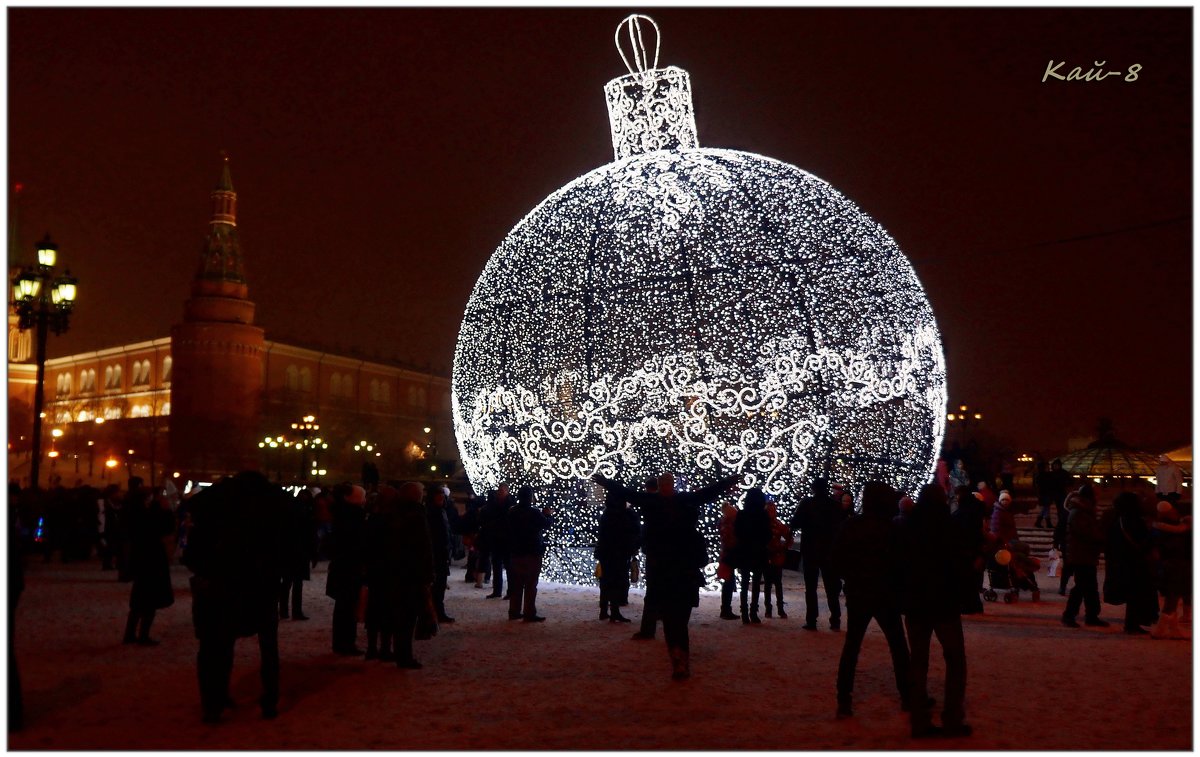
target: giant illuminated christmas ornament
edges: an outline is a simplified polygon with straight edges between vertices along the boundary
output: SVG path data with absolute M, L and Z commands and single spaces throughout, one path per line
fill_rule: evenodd
M 658 68 L 658 28 L 645 16 L 630 16 L 618 28 L 618 49 L 631 72 L 605 85 L 616 159 L 555 191 L 515 226 L 488 261 L 467 304 L 454 357 L 452 406 L 463 464 L 476 493 L 529 483 L 558 512 L 543 570 L 550 580 L 593 584 L 592 548 L 601 502 L 589 479 L 596 471 L 633 486 L 664 471 L 678 472 L 695 487 L 737 471 L 743 489 L 758 486 L 777 499 L 785 520 L 817 476 L 847 485 L 857 493 L 868 480 L 883 480 L 910 494 L 930 480 L 945 427 L 946 377 L 940 337 L 931 307 L 910 264 L 884 229 L 826 182 L 792 165 L 751 153 L 698 147 L 688 73 L 676 67 Z M 715 562 L 715 506 L 703 520 Z M 642 42 L 654 33 L 653 61 Z M 627 34 L 633 59 L 621 48 Z

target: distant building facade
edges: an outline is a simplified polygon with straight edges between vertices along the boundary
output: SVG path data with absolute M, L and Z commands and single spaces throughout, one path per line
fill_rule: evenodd
M 250 300 L 237 233 L 236 197 L 227 162 L 212 197 L 213 212 L 205 247 L 180 322 L 173 326 L 168 337 L 52 359 L 46 362 L 42 486 L 57 474 L 67 486 L 79 479 L 97 485 L 139 475 L 146 480 L 207 480 L 243 469 L 257 469 L 282 482 L 360 480 L 364 463 L 373 463 L 384 478 L 439 478 L 460 471 L 451 423 L 449 378 L 417 369 L 273 341 L 254 323 L 255 303 Z M 27 483 L 36 367 L 31 361 L 29 332 L 21 332 L 9 312 L 9 477 Z M 302 419 L 309 416 L 319 428 L 305 431 Z

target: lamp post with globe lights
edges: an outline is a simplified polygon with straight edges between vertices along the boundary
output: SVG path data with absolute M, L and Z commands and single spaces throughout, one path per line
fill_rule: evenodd
M 60 275 L 56 274 L 57 248 L 48 234 L 37 245 L 37 263 L 23 268 L 13 281 L 13 308 L 18 317 L 18 328 L 22 330 L 34 329 L 36 344 L 36 378 L 33 415 L 32 457 L 30 479 L 30 486 L 36 488 L 38 484 L 40 464 L 46 353 L 48 334 L 51 329 L 57 336 L 66 333 L 77 295 L 77 281 L 67 269 Z

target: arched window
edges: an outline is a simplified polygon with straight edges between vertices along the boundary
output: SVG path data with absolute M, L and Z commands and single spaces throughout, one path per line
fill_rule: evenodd
M 390 382 L 384 381 L 381 385 L 381 402 L 385 404 L 390 404 Z
M 307 367 L 302 367 L 299 374 L 301 390 L 305 392 L 312 392 L 312 375 L 311 370 Z
M 377 379 L 371 379 L 369 386 L 369 399 L 373 402 L 378 402 L 380 399 L 380 394 L 379 383 Z
M 163 358 L 162 369 L 162 383 L 169 383 L 171 380 L 171 372 L 173 364 L 173 360 L 171 356 L 167 356 Z
M 122 365 L 113 365 L 114 370 L 113 387 L 119 389 L 122 385 Z
M 336 372 L 331 375 L 330 384 L 330 396 L 337 397 L 341 396 L 342 388 L 341 386 L 342 382 L 342 378 L 341 374 Z
M 348 399 L 354 397 L 355 388 L 353 376 L 347 374 L 343 380 L 343 395 Z
M 113 367 L 114 366 L 110 365 L 105 367 L 105 381 L 104 385 L 107 390 L 113 387 Z
M 298 368 L 294 365 L 288 365 L 285 370 L 285 388 L 289 391 L 297 391 L 299 388 L 299 373 Z
M 416 387 L 410 385 L 408 388 L 408 402 L 410 406 L 417 406 L 417 394 Z
M 161 411 L 161 415 L 165 416 L 170 414 L 171 403 L 168 401 L 163 404 Z

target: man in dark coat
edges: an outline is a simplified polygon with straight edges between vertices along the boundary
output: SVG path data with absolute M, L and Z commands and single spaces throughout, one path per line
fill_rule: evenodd
M 886 484 L 872 480 L 863 487 L 861 514 L 846 520 L 835 535 L 831 557 L 834 569 L 844 582 L 848 617 L 847 632 L 839 664 L 837 683 L 837 718 L 852 717 L 852 696 L 857 660 L 868 625 L 873 618 L 884 633 L 891 655 L 893 671 L 903 711 L 908 709 L 910 667 L 908 647 L 904 633 L 894 579 L 896 514 L 899 493 Z
M 741 618 L 744 624 L 761 622 L 758 612 L 758 604 L 763 575 L 766 568 L 768 544 L 772 536 L 770 519 L 766 512 L 766 499 L 762 489 L 755 487 L 746 493 L 742 510 L 735 516 L 734 527 L 736 539 L 735 562 L 741 574 L 741 587 L 740 596 Z M 752 588 L 752 602 L 748 605 L 748 589 Z
M 441 485 L 435 485 L 430 488 L 427 498 L 426 511 L 431 542 L 434 573 L 432 588 L 432 599 L 439 623 L 453 623 L 454 619 L 446 614 L 444 600 L 448 582 L 452 552 L 451 536 L 447 513 L 448 493 Z
M 1154 546 L 1152 535 L 1140 513 L 1141 503 L 1136 493 L 1126 491 L 1119 494 L 1113 501 L 1113 516 L 1107 527 L 1106 558 L 1104 601 L 1111 604 L 1125 604 L 1124 630 L 1126 634 L 1137 635 L 1150 633 L 1141 626 L 1156 624 L 1159 614 L 1158 597 L 1151 560 L 1151 551 Z
M 515 620 L 519 618 L 528 623 L 545 621 L 544 617 L 538 615 L 536 609 L 537 587 L 546 546 L 542 533 L 552 524 L 552 514 L 549 508 L 543 508 L 540 512 L 533 508 L 534 491 L 531 486 L 523 485 L 518 492 L 517 504 L 507 513 L 507 545 L 509 557 L 510 583 L 509 619 Z
M 975 591 L 970 570 L 972 555 L 962 530 L 950 515 L 944 490 L 935 483 L 921 489 L 911 517 L 897 529 L 896 559 L 893 565 L 900 586 L 900 601 L 910 645 L 910 683 L 908 696 L 912 737 L 918 738 L 942 735 L 953 736 L 970 735 L 971 729 L 964 721 L 964 704 L 966 685 L 966 654 L 960 614 L 964 593 Z M 942 647 L 946 666 L 945 696 L 941 729 L 932 725 L 927 687 L 930 641 L 935 634 Z
M 599 619 L 615 623 L 631 621 L 620 613 L 621 600 L 628 593 L 630 581 L 630 561 L 639 549 L 639 527 L 636 517 L 618 492 L 609 492 L 606 497 L 605 508 L 599 520 L 598 536 L 594 556 L 600 565 L 600 608 Z
M 739 477 L 732 476 L 694 492 L 676 494 L 674 476 L 668 473 L 660 476 L 656 493 L 645 493 L 626 488 L 600 474 L 593 475 L 593 480 L 608 491 L 617 490 L 624 500 L 641 509 L 644 519 L 643 548 L 647 558 L 647 608 L 652 607 L 661 619 L 672 665 L 672 678 L 678 681 L 690 678 L 690 645 L 688 625 L 692 608 L 699 606 L 699 587 L 704 584 L 703 567 L 708 561 L 706 545 L 697 528 L 700 506 L 714 501 L 735 484 Z
M 478 544 L 483 560 L 490 560 L 492 577 L 492 590 L 486 598 L 499 598 L 503 596 L 504 574 L 509 568 L 509 551 L 507 541 L 507 513 L 515 503 L 512 499 L 507 484 L 500 484 L 498 490 L 491 495 L 487 503 L 480 511 Z
M 1064 469 L 1061 460 L 1057 458 L 1052 461 L 1050 471 L 1043 476 L 1040 482 L 1039 495 L 1044 497 L 1052 503 L 1060 520 L 1066 520 L 1069 516 L 1065 502 L 1072 484 L 1072 475 Z
M 279 597 L 279 614 L 281 618 L 289 618 L 289 595 L 291 604 L 290 617 L 300 622 L 308 619 L 302 609 L 303 582 L 311 579 L 311 568 L 316 565 L 317 545 L 316 527 L 313 516 L 312 496 L 307 489 L 302 489 L 290 502 L 287 514 L 290 521 L 287 525 L 287 531 L 291 537 L 286 545 L 285 562 Z
M 436 576 L 427 512 L 421 501 L 421 486 L 415 483 L 406 483 L 398 490 L 386 485 L 379 490 L 378 508 L 369 521 L 366 544 L 367 579 L 370 585 L 369 619 L 382 632 L 384 653 L 391 638 L 395 641 L 395 660 L 397 667 L 404 669 L 418 669 L 423 666 L 413 656 L 413 639 L 418 617 L 430 602 L 430 590 Z M 391 659 L 389 654 L 380 653 L 379 660 Z
M 639 630 L 632 635 L 632 640 L 651 640 L 655 638 L 655 632 L 660 618 L 656 609 L 650 602 L 650 597 L 647 593 L 643 598 L 643 610 Z M 645 481 L 645 492 L 650 495 L 658 492 L 658 479 L 654 477 L 647 477 Z M 645 524 L 640 522 L 640 518 L 635 510 L 634 516 L 639 522 L 639 540 L 644 551 Z M 644 581 L 649 582 L 647 574 L 648 568 L 648 563 L 642 571 L 642 577 Z
M 364 650 L 356 647 L 357 629 L 357 607 L 365 578 L 364 543 L 366 492 L 361 486 L 350 486 L 347 490 L 335 491 L 335 500 L 330 508 L 333 520 L 330 536 L 330 561 L 325 594 L 335 600 L 332 628 L 332 649 L 337 654 L 351 656 L 364 654 Z
M 164 499 L 150 494 L 149 490 L 143 487 L 130 497 L 132 508 L 127 502 L 130 537 L 130 573 L 132 581 L 128 616 L 122 643 L 149 646 L 159 643 L 148 636 L 157 611 L 173 605 L 174 599 L 170 576 L 169 558 L 164 539 L 175 532 L 175 521 Z
M 197 664 L 201 703 L 204 722 L 217 722 L 223 710 L 230 705 L 229 683 L 233 665 L 235 641 L 239 638 L 257 634 L 261 658 L 260 673 L 263 688 L 260 703 L 264 719 L 276 717 L 279 695 L 278 594 L 289 542 L 292 538 L 288 496 L 258 472 L 246 471 L 222 480 L 190 500 L 193 523 L 183 561 L 192 570 L 193 622 L 199 645 Z
M 823 478 L 815 478 L 811 486 L 812 494 L 801 500 L 789 524 L 793 532 L 800 531 L 806 601 L 806 622 L 803 629 L 816 632 L 819 611 L 817 587 L 819 579 L 823 580 L 830 617 L 830 630 L 840 630 L 841 611 L 839 597 L 841 590 L 841 582 L 833 572 L 831 564 L 831 550 L 835 530 L 845 516 L 840 506 L 829 494 L 828 481 Z
M 1104 534 L 1095 514 L 1096 504 L 1091 488 L 1086 486 L 1068 496 L 1067 508 L 1069 512 L 1066 539 L 1067 546 L 1065 559 L 1074 579 L 1062 618 L 1063 625 L 1073 628 L 1079 627 L 1076 617 L 1082 604 L 1085 610 L 1085 626 L 1106 627 L 1109 623 L 1098 616 L 1101 610 L 1096 568 L 1104 546 Z

